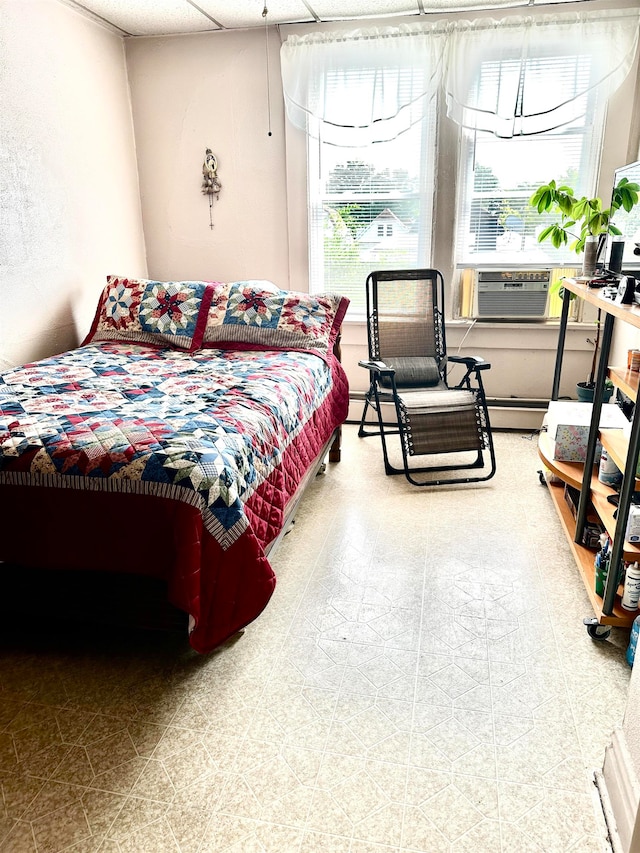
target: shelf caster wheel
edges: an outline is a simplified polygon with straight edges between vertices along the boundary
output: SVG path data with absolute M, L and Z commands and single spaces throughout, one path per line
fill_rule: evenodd
M 587 629 L 587 632 L 590 637 L 595 640 L 602 641 L 606 640 L 609 636 L 611 632 L 611 627 L 607 625 L 602 625 L 598 623 L 597 619 L 593 618 L 585 618 L 583 621 Z
M 540 470 L 538 472 L 537 471 L 540 484 L 545 485 L 547 485 L 546 477 L 545 476 L 544 471 Z

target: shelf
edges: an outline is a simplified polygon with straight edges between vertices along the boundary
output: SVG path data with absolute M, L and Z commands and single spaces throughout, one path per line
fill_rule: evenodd
M 608 376 L 616 387 L 620 389 L 625 395 L 635 402 L 637 398 L 640 376 L 639 372 L 627 370 L 626 368 L 612 367 L 608 367 Z
M 579 544 L 574 541 L 575 529 L 575 520 L 564 498 L 564 485 L 548 484 L 549 491 L 571 548 L 577 566 L 582 578 L 596 616 L 600 624 L 621 627 L 630 627 L 638 611 L 630 612 L 623 609 L 620 603 L 620 595 L 618 594 L 614 603 L 613 612 L 609 615 L 605 615 L 602 611 L 603 602 L 601 597 L 595 593 L 595 570 L 594 561 L 596 552 Z
M 628 449 L 628 438 L 624 430 L 610 429 L 601 429 L 599 432 L 601 442 L 603 446 L 620 471 L 625 471 Z M 636 477 L 635 480 L 634 491 L 640 491 L 640 479 Z
M 567 290 L 575 294 L 586 302 L 595 306 L 607 314 L 611 315 L 640 330 L 640 306 L 635 304 L 631 305 L 624 305 L 603 297 L 599 288 L 589 288 L 583 281 L 579 281 L 575 279 L 567 278 L 563 280 L 563 287 Z
M 595 634 L 591 630 L 594 624 L 624 627 L 631 626 L 638 611 L 630 612 L 622 608 L 620 594 L 623 590 L 619 586 L 614 597 L 610 595 L 615 591 L 609 587 L 606 591 L 610 614 L 603 614 L 603 599 L 595 593 L 595 551 L 575 542 L 575 537 L 582 538 L 582 526 L 588 523 L 593 513 L 612 539 L 611 560 L 616 567 L 622 562 L 640 561 L 640 547 L 625 541 L 624 536 L 627 523 L 626 513 L 615 519 L 616 506 L 607 500 L 615 490 L 600 482 L 596 465 L 589 471 L 583 471 L 574 463 L 563 463 L 553 460 L 553 443 L 542 437 L 537 446 L 539 454 L 546 467 L 557 476 L 549 485 L 549 491 L 561 521 L 595 613 L 596 620 L 587 620 L 589 635 L 594 639 L 606 637 L 606 632 Z M 598 309 L 604 327 L 598 365 L 598 377 L 606 373 L 616 388 L 633 402 L 637 402 L 640 385 L 640 375 L 623 367 L 608 366 L 615 320 L 619 320 L 640 330 L 640 304 L 624 305 L 611 298 L 605 298 L 601 289 L 588 287 L 588 280 L 567 278 L 562 282 L 565 290 Z M 624 478 L 621 490 L 627 497 L 631 485 L 639 492 L 640 478 L 636 477 L 636 457 L 640 452 L 640 410 L 636 404 L 631 426 L 619 430 L 599 429 L 595 437 L 590 429 L 587 448 L 589 460 L 593 461 L 596 436 L 613 461 L 623 473 Z M 568 315 L 568 303 L 565 299 L 562 313 L 553 389 L 556 397 L 559 385 Z M 577 511 L 568 505 L 565 496 L 565 482 L 580 490 L 581 498 Z M 627 457 L 633 463 L 627 466 Z
M 582 484 L 584 467 L 582 463 L 564 462 L 553 460 L 553 443 L 547 433 L 541 433 L 539 437 L 538 452 L 542 461 L 547 468 L 564 482 L 580 491 Z M 615 535 L 616 521 L 614 514 L 616 507 L 607 500 L 608 496 L 617 493 L 614 489 L 601 482 L 598 478 L 597 466 L 594 466 L 591 478 L 591 501 L 597 516 L 609 535 L 613 539 Z M 623 550 L 623 559 L 627 562 L 640 561 L 640 546 L 625 542 Z M 620 430 L 602 430 L 601 433 L 620 433 Z M 575 534 L 575 520 L 571 539 Z M 567 506 L 568 512 L 572 519 L 571 512 Z
M 593 488 L 593 479 L 592 481 L 592 492 L 591 496 L 593 505 L 596 512 L 602 523 L 612 539 L 614 538 L 616 527 L 616 519 L 612 516 L 615 511 L 616 507 L 606 500 L 607 494 L 602 490 L 607 489 L 608 494 L 613 493 L 613 490 L 609 489 L 598 481 L 598 485 L 603 489 Z M 622 556 L 625 562 L 632 562 L 636 561 L 640 562 L 640 547 L 631 543 L 625 541 L 624 543 Z
M 554 443 L 546 431 L 539 434 L 538 449 L 540 458 L 548 469 L 566 483 L 580 491 L 582 484 L 584 467 L 582 463 L 576 462 L 564 462 L 553 459 Z

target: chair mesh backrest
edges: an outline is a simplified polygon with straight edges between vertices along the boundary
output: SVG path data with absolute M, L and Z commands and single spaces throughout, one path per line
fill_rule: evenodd
M 379 272 L 370 275 L 367 283 L 369 304 L 369 339 L 370 357 L 376 360 L 392 361 L 394 357 L 406 357 L 415 356 L 436 358 L 439 363 L 445 354 L 442 324 L 442 296 L 438 273 L 434 270 Z

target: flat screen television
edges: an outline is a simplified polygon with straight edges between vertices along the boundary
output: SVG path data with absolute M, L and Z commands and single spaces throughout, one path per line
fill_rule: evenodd
M 612 223 L 622 232 L 618 238 L 608 234 L 605 265 L 609 267 L 613 247 L 616 242 L 624 241 L 624 249 L 622 255 L 622 272 L 640 276 L 640 203 L 629 212 L 620 207 L 612 218 Z M 640 184 L 640 160 L 617 169 L 614 174 L 614 187 L 625 177 L 631 182 Z

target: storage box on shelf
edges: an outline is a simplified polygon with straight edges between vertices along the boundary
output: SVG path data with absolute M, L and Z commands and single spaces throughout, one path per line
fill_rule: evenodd
M 560 461 L 583 462 L 586 454 L 593 405 L 588 403 L 557 401 L 550 401 L 546 418 L 547 432 L 554 442 L 553 458 Z M 604 428 L 623 430 L 629 423 L 617 405 L 609 403 L 602 405 L 599 424 Z M 599 458 L 600 447 L 596 447 L 596 462 Z
M 614 590 L 605 585 L 604 597 L 595 592 L 595 549 L 582 544 L 585 527 L 594 520 L 601 524 L 613 540 L 612 557 L 618 563 L 640 561 L 640 546 L 625 540 L 630 493 L 640 490 L 640 480 L 636 475 L 636 462 L 640 445 L 640 407 L 636 406 L 631 427 L 626 423 L 624 428 L 603 427 L 603 420 L 590 417 L 588 430 L 587 471 L 583 462 L 562 461 L 556 458 L 555 441 L 546 433 L 541 433 L 537 450 L 544 464 L 559 480 L 549 482 L 549 490 L 574 556 L 595 613 L 595 619 L 585 619 L 590 636 L 599 639 L 606 637 L 611 626 L 630 627 L 637 614 L 621 607 L 622 585 Z M 604 329 L 598 376 L 607 376 L 619 390 L 635 403 L 638 396 L 638 374 L 621 367 L 607 367 L 614 317 L 640 329 L 640 309 L 636 306 L 621 305 L 604 297 L 596 290 L 590 290 L 584 283 L 569 279 L 565 281 L 565 288 L 600 309 L 604 315 Z M 622 511 L 615 518 L 616 508 L 606 497 L 617 492 L 599 480 L 595 449 L 602 446 L 624 475 L 620 494 Z M 563 308 L 553 395 L 557 398 L 568 312 Z M 564 483 L 581 491 L 580 504 L 576 517 L 565 500 Z

